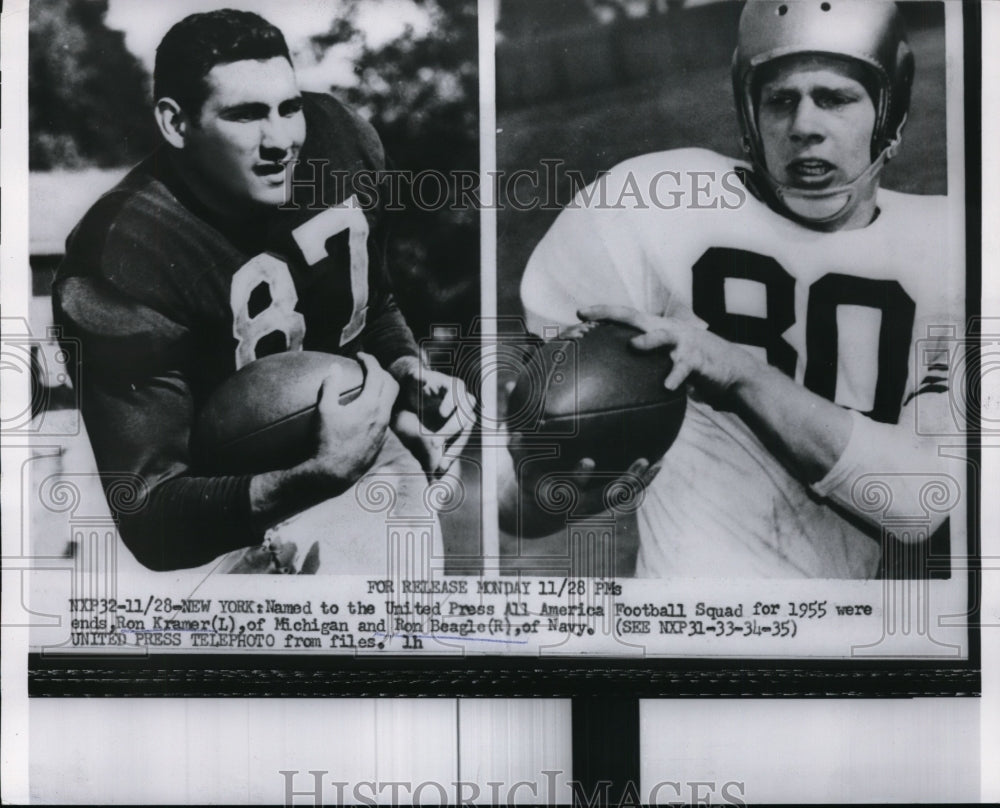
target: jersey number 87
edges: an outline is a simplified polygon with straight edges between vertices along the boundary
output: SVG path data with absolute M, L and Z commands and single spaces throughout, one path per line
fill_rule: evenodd
M 276 332 L 284 335 L 287 351 L 301 351 L 305 334 L 305 319 L 295 308 L 298 298 L 287 263 L 270 253 L 262 253 L 253 257 L 234 273 L 231 284 L 230 301 L 233 317 L 233 335 L 237 342 L 235 362 L 236 371 L 257 359 L 256 350 L 260 338 Z M 353 305 L 350 319 L 342 329 L 340 339 L 341 346 L 356 338 L 365 327 L 368 302 L 368 261 L 367 242 L 369 231 L 367 220 L 353 195 L 341 205 L 328 208 L 295 229 L 292 234 L 307 264 L 312 267 L 328 256 L 326 245 L 329 239 L 344 231 L 348 231 L 350 262 L 350 283 Z M 250 296 L 263 283 L 269 288 L 270 304 L 256 315 L 250 316 Z

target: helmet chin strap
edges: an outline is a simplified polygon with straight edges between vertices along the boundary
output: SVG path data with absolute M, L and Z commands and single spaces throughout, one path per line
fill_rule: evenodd
M 870 190 L 885 164 L 888 150 L 884 150 L 874 162 L 861 174 L 848 184 L 824 189 L 804 189 L 782 184 L 769 175 L 768 180 L 777 199 L 792 215 L 810 225 L 826 228 L 834 228 L 849 218 L 861 200 L 870 194 Z
M 795 219 L 808 226 L 824 230 L 834 230 L 850 217 L 860 202 L 874 192 L 880 174 L 886 163 L 898 153 L 905 116 L 898 128 L 896 135 L 864 172 L 847 184 L 831 188 L 819 189 L 802 189 L 780 183 L 768 171 L 764 171 L 765 178 L 777 200 Z

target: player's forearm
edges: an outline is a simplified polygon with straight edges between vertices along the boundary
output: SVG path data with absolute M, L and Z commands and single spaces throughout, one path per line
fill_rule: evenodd
M 351 486 L 351 481 L 323 470 L 313 461 L 307 461 L 290 469 L 267 472 L 253 476 L 249 485 L 250 512 L 256 535 L 260 540 L 268 528 L 292 515 L 332 497 L 340 495 Z
M 254 544 L 257 540 L 252 524 L 248 504 L 249 476 L 205 477 L 178 477 L 161 481 L 150 489 L 140 489 L 136 496 L 124 496 L 127 490 L 112 474 L 107 492 L 109 504 L 118 521 L 120 532 L 126 544 L 139 561 L 151 569 L 161 571 L 190 568 L 207 562 L 227 552 Z
M 948 473 L 947 462 L 939 453 L 937 443 L 932 439 L 920 436 L 904 411 L 904 417 L 898 425 L 878 423 L 856 412 L 852 412 L 853 427 L 847 447 L 829 473 L 811 487 L 817 494 L 833 501 L 877 527 L 883 527 L 885 520 L 918 516 L 929 521 L 931 533 L 947 519 L 949 512 L 959 501 L 959 486 L 954 477 Z M 945 399 L 947 394 L 936 394 L 936 398 Z M 873 500 L 871 495 L 876 489 L 880 492 Z M 915 539 L 917 532 L 908 535 Z
M 921 439 L 912 428 L 902 424 L 877 423 L 863 415 L 843 409 L 796 384 L 775 369 L 768 367 L 740 379 L 733 389 L 740 415 L 775 456 L 782 460 L 803 483 L 810 485 L 814 492 L 878 527 L 888 513 L 927 514 L 933 531 L 947 518 L 947 509 L 928 509 L 923 502 L 925 490 L 929 484 L 945 482 L 935 444 Z M 876 483 L 889 492 L 890 511 L 873 510 L 858 483 Z
M 363 339 L 366 351 L 374 355 L 382 366 L 388 369 L 395 362 L 402 357 L 417 358 L 419 352 L 412 333 L 396 303 L 390 294 L 380 305 L 369 312 L 369 316 Z
M 808 484 L 821 480 L 834 466 L 848 444 L 852 429 L 851 416 L 846 410 L 804 388 L 773 367 L 760 363 L 748 368 L 730 389 L 736 400 L 737 412 L 773 454 L 783 461 L 799 479 Z
M 369 354 L 359 352 L 358 357 L 365 369 L 365 385 L 358 397 L 347 404 L 338 403 L 337 397 L 327 390 L 329 379 L 323 383 L 318 393 L 315 445 L 310 458 L 291 468 L 259 474 L 253 477 L 249 486 L 250 510 L 255 524 L 261 535 L 271 526 L 285 518 L 325 500 L 342 495 L 372 466 L 383 446 L 393 403 L 400 387 Z
M 767 447 L 804 483 L 819 481 L 835 465 L 851 435 L 851 417 L 838 406 L 812 392 L 738 345 L 713 333 L 691 318 L 654 316 L 625 306 L 599 305 L 582 309 L 579 313 L 582 319 L 593 321 L 609 320 L 626 324 L 645 332 L 632 339 L 632 346 L 639 350 L 670 349 L 671 361 L 663 383 L 672 390 L 687 381 L 707 400 L 715 401 L 737 413 Z

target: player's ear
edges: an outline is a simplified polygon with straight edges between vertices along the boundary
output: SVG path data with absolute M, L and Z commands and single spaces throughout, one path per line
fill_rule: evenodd
M 157 100 L 154 109 L 154 116 L 158 127 L 165 140 L 172 146 L 179 149 L 184 148 L 187 129 L 190 124 L 187 116 L 178 103 L 171 98 L 165 97 Z

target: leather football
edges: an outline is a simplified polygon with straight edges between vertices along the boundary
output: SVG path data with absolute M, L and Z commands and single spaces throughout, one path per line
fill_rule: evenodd
M 319 391 L 324 381 L 332 375 L 339 404 L 346 404 L 358 397 L 364 386 L 364 369 L 356 360 L 338 355 L 312 351 L 292 351 L 270 355 L 250 363 L 228 378 L 212 392 L 198 416 L 193 445 L 199 468 L 213 473 L 234 474 L 254 473 L 289 468 L 309 458 L 315 449 L 316 409 Z

